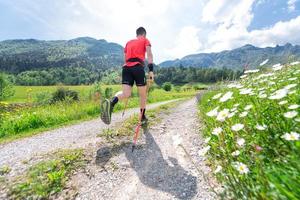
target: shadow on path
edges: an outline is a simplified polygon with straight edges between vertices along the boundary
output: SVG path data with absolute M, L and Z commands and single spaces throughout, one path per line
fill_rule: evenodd
M 105 147 L 100 148 L 97 152 L 96 160 L 96 164 L 100 166 L 106 164 L 112 156 L 120 153 L 125 152 L 126 157 L 129 161 L 131 166 L 136 172 L 139 179 L 143 184 L 151 188 L 165 192 L 169 193 L 173 196 L 178 199 L 186 200 L 191 199 L 197 194 L 197 178 L 193 176 L 187 171 L 179 165 L 177 159 L 170 157 L 168 158 L 169 162 L 163 158 L 162 152 L 151 134 L 147 128 L 144 128 L 144 136 L 146 140 L 146 145 L 138 145 L 134 152 L 131 151 L 131 144 L 127 143 L 125 146 Z

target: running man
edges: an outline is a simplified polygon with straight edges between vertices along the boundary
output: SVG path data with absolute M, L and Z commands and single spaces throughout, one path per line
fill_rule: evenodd
M 102 121 L 106 124 L 111 124 L 111 115 L 114 107 L 118 102 L 120 100 L 131 97 L 132 87 L 134 84 L 134 81 L 138 89 L 140 100 L 140 110 L 142 117 L 142 124 L 147 122 L 147 119 L 145 115 L 146 107 L 147 94 L 146 83 L 146 78 L 144 68 L 145 62 L 145 54 L 147 53 L 148 66 L 149 70 L 149 79 L 154 82 L 153 63 L 153 57 L 151 49 L 151 45 L 150 41 L 146 37 L 146 31 L 144 27 L 139 27 L 136 31 L 136 39 L 130 40 L 126 45 L 124 51 L 125 63 L 122 70 L 122 91 L 117 92 L 114 97 L 110 101 L 106 99 L 102 105 L 101 111 L 102 109 L 101 117 Z

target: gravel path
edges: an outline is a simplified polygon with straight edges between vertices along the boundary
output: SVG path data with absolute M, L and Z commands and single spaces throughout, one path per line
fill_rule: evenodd
M 197 115 L 196 98 L 180 104 L 169 113 L 161 116 L 162 120 L 159 124 L 144 131 L 142 138 L 138 141 L 139 146 L 132 154 L 131 149 L 131 145 L 124 145 L 116 154 L 108 153 L 109 158 L 105 159 L 102 153 L 107 147 L 100 146 L 94 153 L 94 160 L 87 169 L 89 175 L 82 173 L 77 174 L 73 179 L 79 189 L 76 199 L 81 200 L 114 199 L 118 200 L 135 199 L 147 200 L 182 199 L 218 199 L 210 189 L 209 184 L 197 171 L 182 149 L 173 145 L 172 135 L 179 134 L 183 139 L 183 145 L 189 153 L 200 170 L 209 177 L 210 169 L 204 164 L 204 160 L 197 155 L 198 150 L 204 145 L 203 141 L 197 130 L 199 130 L 199 124 Z M 214 184 L 215 182 L 210 176 L 209 180 L 210 184 Z
M 44 154 L 60 149 L 84 148 L 88 146 L 90 147 L 97 144 L 103 138 L 95 137 L 100 133 L 102 129 L 109 127 L 103 123 L 99 118 L 93 120 L 84 122 L 74 125 L 68 126 L 53 130 L 45 132 L 41 134 L 26 138 L 15 141 L 7 144 L 0 145 L 0 166 L 9 166 L 12 170 L 7 176 L 8 179 L 17 175 L 21 173 L 31 165 L 36 162 L 44 158 L 42 158 Z M 138 108 L 133 109 L 128 109 L 123 118 L 121 112 L 117 113 L 112 116 L 112 126 L 116 123 L 120 122 L 127 118 L 135 112 L 139 112 Z M 152 104 L 146 107 L 149 109 L 154 108 L 167 103 L 174 101 L 175 100 Z

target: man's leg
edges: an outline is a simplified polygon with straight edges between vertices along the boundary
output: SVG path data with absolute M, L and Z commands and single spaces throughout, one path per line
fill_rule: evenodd
M 111 123 L 111 115 L 114 107 L 118 102 L 118 101 L 123 99 L 125 98 L 129 98 L 131 95 L 131 89 L 133 85 L 134 81 L 131 71 L 131 69 L 124 67 L 123 66 L 122 73 L 122 91 L 117 92 L 115 96 L 110 100 L 105 100 L 102 106 L 101 118 L 104 123 L 109 124 Z
M 140 109 L 142 117 L 142 121 L 146 120 L 145 112 L 146 108 L 147 94 L 146 86 L 138 86 L 138 90 L 140 99 Z
M 113 111 L 114 107 L 118 102 L 118 101 L 123 99 L 125 98 L 129 98 L 131 95 L 131 88 L 133 88 L 129 85 L 123 84 L 122 87 L 122 91 L 117 92 L 116 94 L 111 100 L 107 100 L 107 99 L 103 102 L 101 110 L 101 117 L 102 121 L 106 124 L 110 124 L 111 122 L 111 115 Z
M 113 98 L 112 97 L 111 103 L 112 101 L 112 106 L 114 107 L 116 103 L 120 100 L 122 100 L 130 97 L 131 95 L 132 87 L 131 85 L 123 84 L 122 85 L 122 91 L 117 92 Z

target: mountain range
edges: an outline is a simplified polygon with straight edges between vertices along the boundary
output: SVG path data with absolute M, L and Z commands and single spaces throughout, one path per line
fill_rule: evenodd
M 217 53 L 203 53 L 188 55 L 180 59 L 166 61 L 159 64 L 162 67 L 177 67 L 181 66 L 186 67 L 191 67 L 214 68 L 227 68 L 237 70 L 241 70 L 245 67 L 252 69 L 260 66 L 261 63 L 268 60 L 268 62 L 264 65 L 271 66 L 278 63 L 282 63 L 282 64 L 293 61 L 300 58 L 300 46 L 287 43 L 286 45 L 282 46 L 271 47 L 261 48 L 248 44 L 239 48 L 231 50 L 224 51 Z
M 32 39 L 22 40 L 8 40 L 0 42 L 0 71 L 3 71 L 15 74 L 26 71 L 35 70 L 42 70 L 52 68 L 81 67 L 93 71 L 99 71 L 119 66 L 123 63 L 123 47 L 119 44 L 107 42 L 106 40 L 98 40 L 88 37 L 75 38 L 77 39 L 67 40 L 45 41 Z
M 31 71 L 47 70 L 50 68 L 59 68 L 59 69 L 79 67 L 92 72 L 102 72 L 108 69 L 112 69 L 115 67 L 119 67 L 124 63 L 123 52 L 123 47 L 119 44 L 108 42 L 102 39 L 100 40 L 88 37 L 75 38 L 77 39 L 67 40 L 45 41 L 32 39 L 22 40 L 7 40 L 0 42 L 0 71 L 7 72 L 13 74 L 18 74 L 22 72 Z M 272 65 L 278 63 L 285 63 L 300 58 L 300 46 L 287 43 L 286 45 L 281 46 L 261 48 L 253 46 L 249 44 L 236 49 L 224 51 L 217 53 L 203 53 L 188 55 L 180 59 L 166 61 L 159 64 L 160 67 L 181 67 L 218 68 L 227 68 L 237 70 L 241 70 L 247 65 L 249 69 L 258 67 L 260 63 L 268 59 L 267 65 Z

